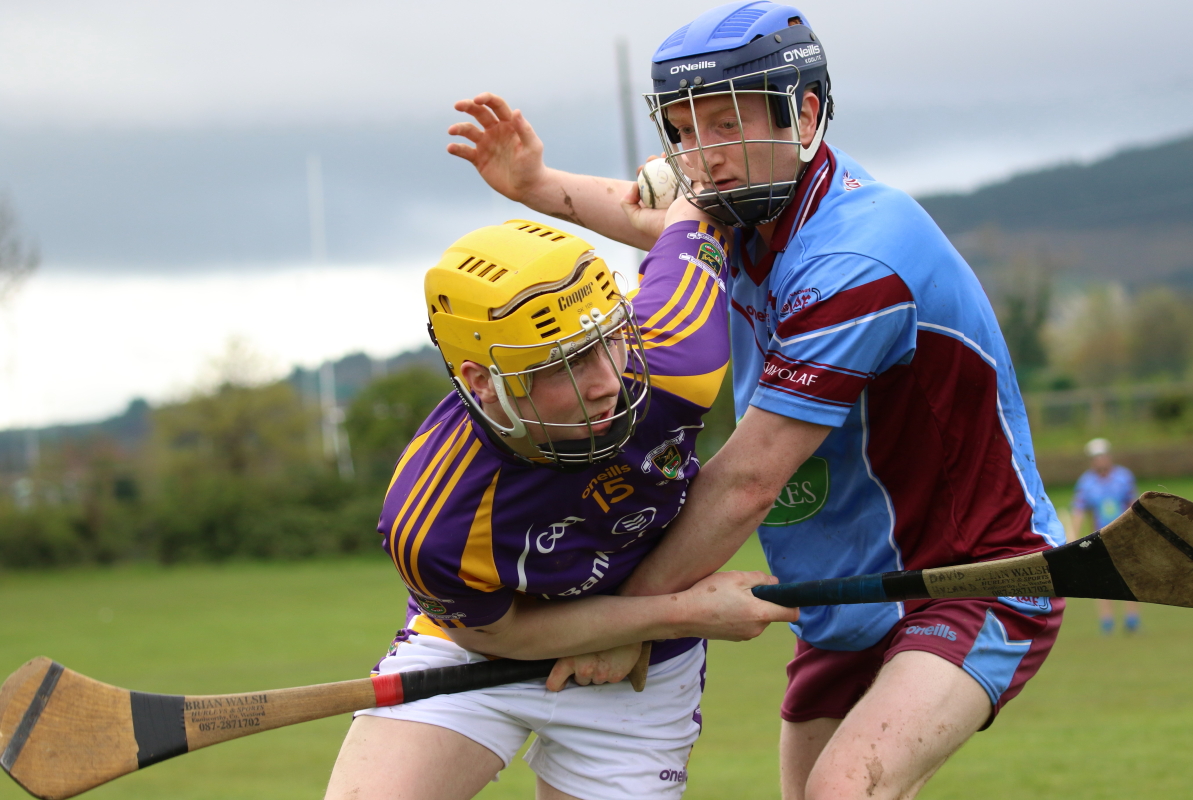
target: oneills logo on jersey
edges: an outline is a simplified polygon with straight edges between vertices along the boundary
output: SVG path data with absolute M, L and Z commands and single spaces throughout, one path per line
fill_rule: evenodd
M 562 311 L 579 302 L 593 293 L 593 283 L 589 282 L 578 289 L 558 299 L 559 310 Z
M 707 68 L 712 68 L 716 67 L 716 61 L 702 61 L 694 64 L 677 65 L 671 68 L 670 74 L 674 75 L 683 72 L 689 72 Z

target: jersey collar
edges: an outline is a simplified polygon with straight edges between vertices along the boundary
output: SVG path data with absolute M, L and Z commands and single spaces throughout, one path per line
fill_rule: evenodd
M 757 261 L 752 260 L 748 246 L 739 248 L 743 268 L 755 285 L 761 285 L 771 271 L 777 254 L 785 250 L 792 239 L 815 213 L 830 187 L 830 180 L 836 169 L 835 158 L 827 144 L 822 144 L 816 155 L 806 167 L 796 188 L 794 197 L 779 217 L 769 241 L 769 252 Z M 754 229 L 748 229 L 743 233 L 742 244 L 746 244 L 756 235 Z

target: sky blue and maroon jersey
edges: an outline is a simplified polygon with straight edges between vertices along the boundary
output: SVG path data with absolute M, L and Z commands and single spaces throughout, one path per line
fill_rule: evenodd
M 1091 469 L 1082 474 L 1076 484 L 1072 508 L 1092 513 L 1094 530 L 1098 530 L 1106 526 L 1124 512 L 1138 497 L 1134 475 L 1125 467 L 1116 464 L 1105 477 Z
M 786 486 L 759 531 L 772 571 L 784 582 L 982 561 L 1039 550 L 1063 543 L 1065 535 L 1036 470 L 1027 419 L 1006 346 L 988 300 L 975 275 L 927 214 L 908 195 L 873 180 L 859 165 L 839 150 L 823 146 L 804 174 L 795 199 L 780 219 L 767 249 L 754 231 L 741 232 L 731 267 L 731 322 L 736 410 L 740 417 L 750 405 L 781 415 L 833 427 L 823 444 Z M 901 603 L 807 608 L 793 628 L 807 642 L 827 649 L 858 650 L 877 642 L 905 612 Z
M 378 528 L 411 597 L 406 634 L 444 635 L 444 627 L 480 627 L 503 617 L 519 593 L 554 602 L 614 591 L 648 552 L 683 505 L 688 485 L 699 469 L 694 447 L 702 416 L 715 399 L 729 360 L 724 238 L 709 225 L 687 222 L 670 226 L 641 265 L 639 288 L 630 298 L 642 333 L 653 388 L 648 410 L 621 455 L 575 474 L 522 463 L 498 449 L 452 393 L 426 420 L 400 458 L 386 497 Z M 664 661 L 698 642 L 688 638 L 656 646 L 651 661 Z

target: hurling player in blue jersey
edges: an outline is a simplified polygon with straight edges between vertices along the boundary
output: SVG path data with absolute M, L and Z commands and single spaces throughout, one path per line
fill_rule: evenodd
M 1091 466 L 1077 481 L 1071 509 L 1074 539 L 1081 536 L 1087 513 L 1091 516 L 1094 531 L 1103 528 L 1125 511 L 1138 497 L 1135 479 L 1130 470 L 1113 462 L 1109 440 L 1096 437 L 1085 445 L 1085 453 L 1091 460 Z M 1113 601 L 1103 599 L 1098 601 L 1101 631 L 1106 635 L 1112 634 L 1114 626 L 1114 612 Z M 1126 602 L 1125 607 L 1124 629 L 1128 633 L 1137 632 L 1140 622 L 1138 602 Z
M 768 2 L 737 2 L 708 11 L 667 38 L 653 58 L 654 92 L 646 97 L 668 159 L 690 201 L 736 231 L 731 263 L 731 331 L 737 430 L 696 479 L 683 511 L 624 588 L 632 594 L 658 594 L 685 587 L 722 565 L 756 528 L 773 571 L 783 582 L 992 560 L 1058 546 L 1065 536 L 1035 468 L 1027 419 L 1008 354 L 993 312 L 975 276 L 928 215 L 908 196 L 875 180 L 861 165 L 823 140 L 833 109 L 825 48 L 800 10 Z M 1039 668 L 1056 638 L 1065 601 L 1008 597 L 991 600 L 939 600 L 804 609 L 793 630 L 799 638 L 781 711 L 781 778 L 784 798 L 912 798 L 954 750 L 991 720 Z M 545 167 L 542 144 L 526 120 L 499 98 L 487 93 L 455 105 L 477 121 L 448 129 L 471 142 L 449 144 L 449 152 L 471 162 L 494 189 L 541 212 L 566 218 L 630 245 L 649 246 L 659 231 L 661 212 L 641 208 L 632 183 L 565 173 Z

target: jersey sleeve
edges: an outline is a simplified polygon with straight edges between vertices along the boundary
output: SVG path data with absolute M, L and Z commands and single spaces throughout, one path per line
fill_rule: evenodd
M 771 302 L 778 322 L 766 353 L 762 374 L 750 404 L 784 416 L 823 425 L 841 426 L 852 407 L 872 379 L 894 365 L 911 361 L 916 342 L 917 308 L 910 290 L 900 277 L 878 261 L 851 254 L 836 254 L 813 259 L 791 275 L 776 270 Z
M 423 456 L 400 465 L 386 497 L 378 528 L 384 539 L 384 548 L 390 555 L 411 596 L 424 615 L 440 627 L 474 627 L 493 623 L 507 612 L 514 601 L 515 589 L 504 585 L 495 562 L 492 523 L 494 500 L 502 471 L 475 462 L 481 445 L 470 423 L 463 423 L 455 430 L 420 445 Z
M 1087 478 L 1088 472 L 1079 477 L 1075 487 L 1075 491 L 1071 503 L 1071 509 L 1075 511 L 1091 511 L 1094 507 L 1088 495 L 1089 487 L 1089 482 Z
M 644 348 L 653 386 L 681 397 L 703 408 L 710 407 L 718 392 L 729 361 L 728 310 L 725 284 L 726 238 L 716 227 L 686 220 L 669 226 L 644 260 L 639 271 L 639 288 L 631 299 L 643 339 Z

